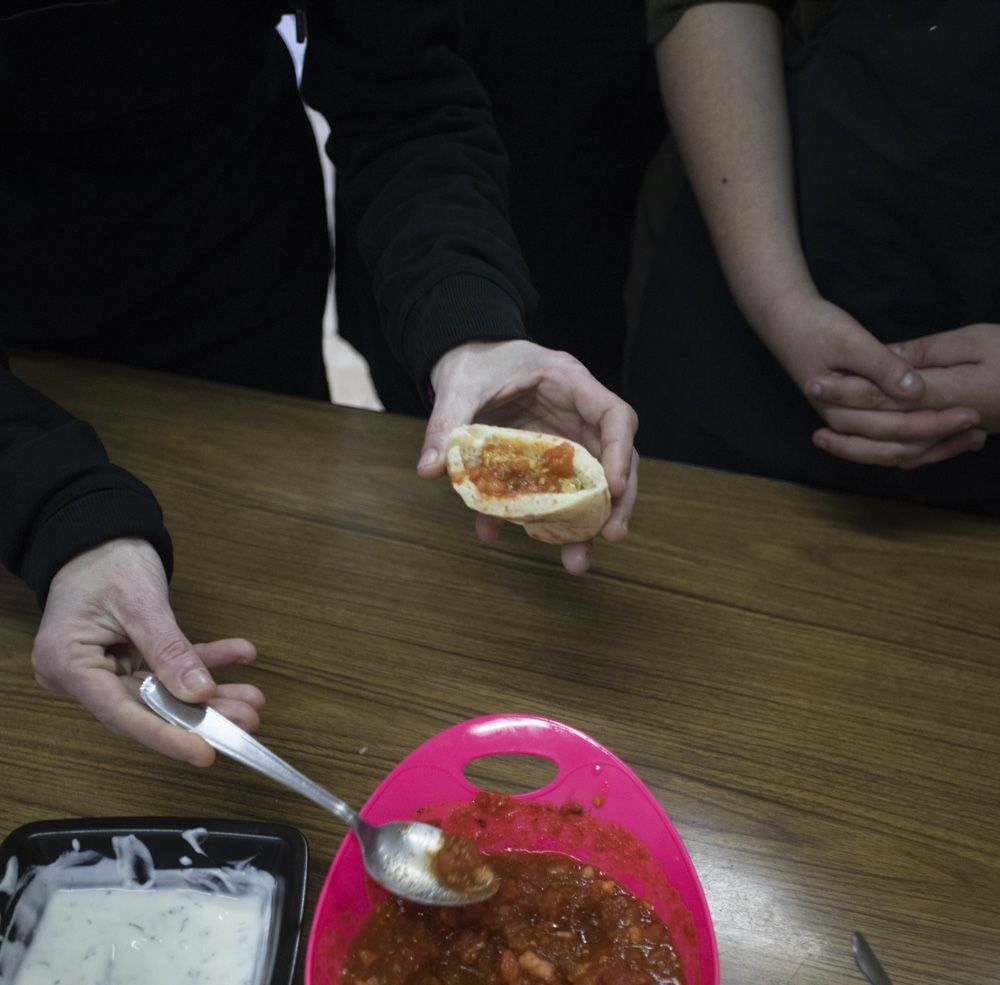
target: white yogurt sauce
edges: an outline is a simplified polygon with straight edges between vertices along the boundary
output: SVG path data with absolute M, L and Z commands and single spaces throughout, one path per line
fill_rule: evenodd
M 0 893 L 10 896 L 14 894 L 18 881 L 18 860 L 16 856 L 11 856 L 8 860 L 4 876 L 2 881 L 0 881 Z
M 266 901 L 258 894 L 235 897 L 189 889 L 59 889 L 48 899 L 31 943 L 13 980 L 13 985 L 172 985 L 179 983 L 224 983 L 234 985 L 257 985 L 258 948 L 265 927 Z
M 206 856 L 206 852 L 203 850 L 202 845 L 208 834 L 207 829 L 202 827 L 185 830 L 181 833 L 181 837 L 189 844 L 196 853 Z
M 260 985 L 267 971 L 273 904 L 277 886 L 275 877 L 246 863 L 224 868 L 155 870 L 149 850 L 133 835 L 113 838 L 114 860 L 92 851 L 70 851 L 48 865 L 32 867 L 18 880 L 16 862 L 7 869 L 0 891 L 19 896 L 4 941 L 0 942 L 0 985 L 194 985 Z

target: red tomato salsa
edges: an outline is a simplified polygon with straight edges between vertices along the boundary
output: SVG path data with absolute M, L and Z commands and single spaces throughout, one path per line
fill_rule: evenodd
M 504 439 L 487 443 L 482 448 L 480 464 L 468 469 L 465 474 L 483 494 L 493 496 L 512 496 L 517 494 L 563 492 L 574 486 L 573 447 L 567 441 L 552 446 Z
M 561 854 L 510 851 L 486 856 L 501 883 L 496 895 L 481 903 L 461 908 L 429 908 L 388 896 L 376 907 L 355 939 L 343 964 L 342 985 L 607 985 L 683 985 L 684 979 L 669 931 L 649 903 L 640 900 L 592 867 Z

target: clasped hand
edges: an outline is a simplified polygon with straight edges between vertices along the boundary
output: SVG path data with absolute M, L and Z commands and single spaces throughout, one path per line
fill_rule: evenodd
M 829 454 L 857 463 L 913 469 L 983 448 L 988 434 L 1000 430 L 1000 325 L 978 324 L 885 347 L 844 310 L 815 296 L 808 304 L 796 306 L 796 316 L 781 315 L 766 341 L 827 425 L 813 434 L 814 443 Z

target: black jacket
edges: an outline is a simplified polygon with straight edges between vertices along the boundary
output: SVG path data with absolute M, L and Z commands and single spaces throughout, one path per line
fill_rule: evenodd
M 201 347 L 196 373 L 236 381 L 227 355 L 272 314 L 261 305 L 283 292 L 292 307 L 304 289 L 325 293 L 329 244 L 313 181 L 316 154 L 301 139 L 305 126 L 287 56 L 273 29 L 283 5 L 251 0 L 127 0 L 53 5 L 42 0 L 0 0 L 0 300 L 0 336 L 7 346 L 29 346 L 186 371 L 194 336 Z M 535 297 L 506 215 L 505 158 L 484 93 L 461 56 L 461 16 L 453 0 L 332 0 L 308 4 L 308 44 L 302 93 L 331 123 L 330 153 L 338 171 L 343 202 L 357 222 L 390 346 L 418 381 L 448 347 L 469 339 L 522 337 Z M 15 379 L 4 365 L 0 372 L 0 559 L 28 581 L 43 604 L 51 577 L 72 556 L 116 535 L 142 536 L 154 543 L 170 570 L 169 538 L 151 490 L 109 461 L 94 431 Z
M 623 296 L 629 264 L 638 190 L 645 169 L 667 131 L 651 52 L 645 40 L 644 0 L 458 0 L 464 17 L 461 52 L 490 97 L 492 112 L 510 160 L 509 193 L 511 221 L 540 299 L 529 329 L 533 339 L 546 347 L 570 351 L 603 384 L 618 390 L 627 332 Z M 341 334 L 366 357 L 383 406 L 392 411 L 421 414 L 427 411 L 406 370 L 388 346 L 365 264 L 356 247 L 356 218 L 339 207 L 336 225 L 337 265 L 336 290 Z M 349 182 L 342 182 L 341 199 L 349 196 Z

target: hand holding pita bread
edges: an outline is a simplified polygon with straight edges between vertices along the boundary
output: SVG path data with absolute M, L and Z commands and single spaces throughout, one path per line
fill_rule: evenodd
M 551 434 L 578 443 L 600 462 L 610 496 L 611 510 L 600 531 L 605 540 L 618 541 L 625 537 L 636 499 L 638 457 L 633 446 L 638 419 L 629 405 L 603 386 L 574 357 L 522 340 L 470 343 L 456 347 L 439 360 L 430 376 L 435 398 L 417 470 L 423 478 L 438 478 L 446 472 L 447 451 L 453 430 L 463 425 L 478 423 Z M 561 542 L 562 563 L 568 572 L 582 575 L 588 568 L 592 541 L 589 537 L 575 542 Z M 485 541 L 495 540 L 505 519 L 480 513 L 475 523 L 478 536 Z

